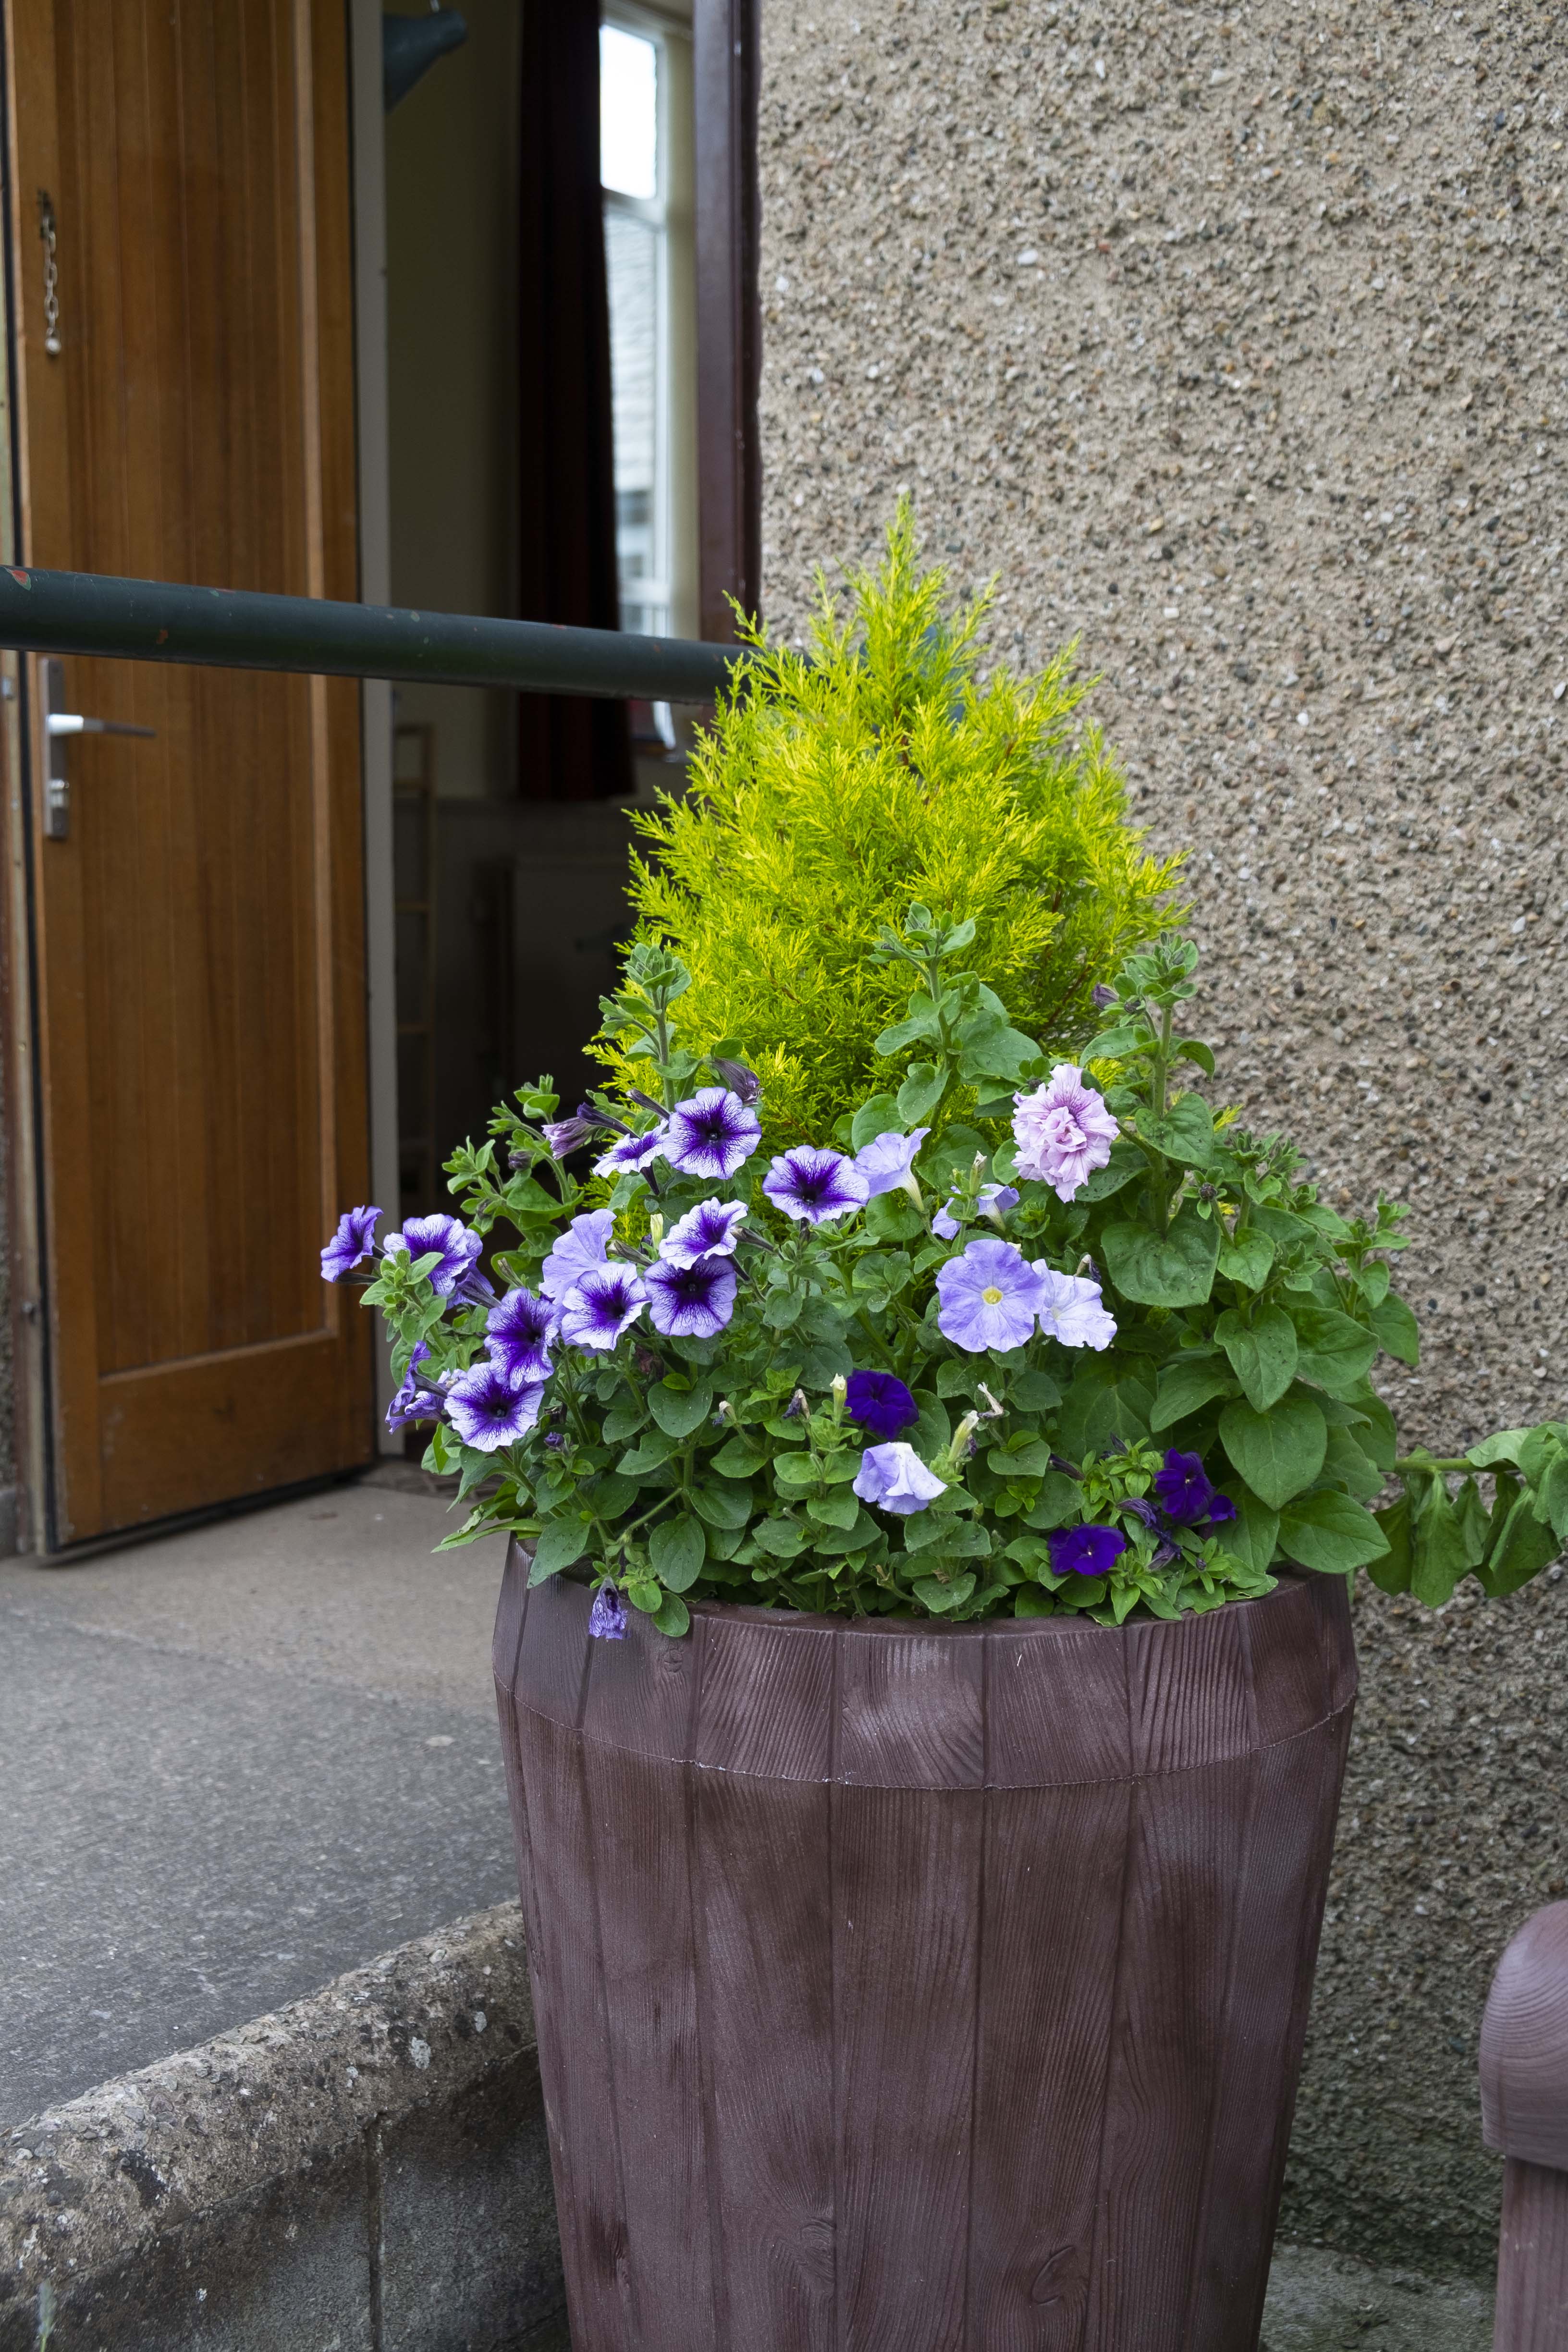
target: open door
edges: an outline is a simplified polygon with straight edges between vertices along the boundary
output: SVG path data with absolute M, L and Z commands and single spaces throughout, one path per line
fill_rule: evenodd
M 353 1295 L 321 1284 L 317 1253 L 341 1206 L 367 1198 L 367 1120 L 359 696 L 354 683 L 69 658 L 23 665 L 24 841 L 29 870 L 46 1498 L 38 1548 L 51 1549 L 349 1467 L 373 1453 L 372 1333 Z M 348 71 L 344 0 L 5 0 L 16 560 L 37 565 L 339 598 L 357 595 Z M 49 731 L 52 712 L 143 732 Z

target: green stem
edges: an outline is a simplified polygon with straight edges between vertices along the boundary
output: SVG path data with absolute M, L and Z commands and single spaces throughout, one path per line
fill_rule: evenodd
M 1428 1458 L 1421 1457 L 1396 1458 L 1394 1467 L 1395 1474 L 1404 1476 L 1412 1472 L 1440 1474 L 1472 1472 L 1475 1466 L 1466 1456 Z M 1513 1465 L 1499 1465 L 1494 1466 L 1512 1470 Z

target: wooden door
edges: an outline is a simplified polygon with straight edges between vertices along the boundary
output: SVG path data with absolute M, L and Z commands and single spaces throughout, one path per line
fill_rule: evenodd
M 70 741 L 68 832 L 46 830 L 41 680 L 27 665 L 34 963 L 50 1476 L 48 1549 L 332 1472 L 371 1456 L 372 1336 L 355 1297 L 321 1284 L 318 1251 L 341 1206 L 366 1198 L 367 1127 L 359 707 L 355 683 L 68 658 L 62 669 L 68 709 L 153 729 L 152 740 L 96 737 Z M 37 565 L 345 599 L 356 594 L 348 63 L 344 0 L 6 0 L 14 352 L 21 559 Z M 44 205 L 54 218 L 58 320 L 46 320 Z

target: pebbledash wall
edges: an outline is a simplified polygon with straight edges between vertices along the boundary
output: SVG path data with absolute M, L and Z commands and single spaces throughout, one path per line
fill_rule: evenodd
M 1243 7 L 984 0 L 763 0 L 764 611 L 784 635 L 801 629 L 816 562 L 870 560 L 900 486 L 912 492 L 928 545 L 964 587 L 1001 574 L 991 644 L 1016 665 L 1078 636 L 1139 815 L 1161 847 L 1191 844 L 1188 884 L 1226 1090 L 1304 1143 L 1332 1201 L 1407 1195 L 1415 1235 L 1402 1277 L 1426 1320 L 1426 1363 L 1385 1383 L 1411 1438 L 1443 1446 L 1563 1408 L 1564 1099 L 1568 1099 L 1563 598 L 1568 36 L 1554 8 L 1250 1 Z M 1484 2275 L 1495 2261 L 1499 2175 L 1480 2147 L 1475 2040 L 1489 1974 L 1511 1928 L 1564 1886 L 1566 1587 L 1556 1571 L 1511 1601 L 1427 1613 L 1362 1591 L 1363 1698 L 1290 2169 L 1285 2228 L 1298 2237 Z

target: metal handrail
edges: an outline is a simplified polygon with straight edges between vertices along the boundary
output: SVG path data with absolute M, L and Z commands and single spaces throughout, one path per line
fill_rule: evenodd
M 728 683 L 733 664 L 747 659 L 747 648 L 610 631 L 27 568 L 0 568 L 0 646 L 23 651 L 353 677 L 664 702 L 707 702 Z

